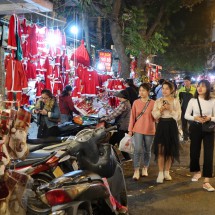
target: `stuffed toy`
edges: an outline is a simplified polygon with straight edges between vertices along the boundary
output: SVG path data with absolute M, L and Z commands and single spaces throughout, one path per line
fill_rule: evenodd
M 28 147 L 26 141 L 27 137 L 27 133 L 30 125 L 31 116 L 30 112 L 29 112 L 22 108 L 21 108 L 17 111 L 16 116 L 13 125 L 13 127 L 11 128 L 9 144 L 8 143 L 9 149 L 8 151 L 13 158 L 23 159 L 21 160 L 25 159 L 29 152 Z

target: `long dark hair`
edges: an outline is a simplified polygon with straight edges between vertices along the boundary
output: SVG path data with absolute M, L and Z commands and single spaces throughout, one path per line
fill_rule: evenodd
M 68 96 L 69 96 L 69 92 L 72 91 L 72 87 L 69 85 L 67 85 L 64 89 L 61 94 L 63 97 Z
M 45 89 L 41 91 L 41 94 L 46 94 L 49 98 L 53 98 L 54 97 L 52 93 L 49 89 Z
M 69 95 L 69 91 L 68 91 L 65 89 L 64 89 L 61 94 L 63 97 L 68 96 Z
M 163 85 L 167 85 L 169 88 L 171 92 L 171 94 L 174 93 L 175 90 L 174 87 L 173 83 L 172 83 L 168 81 L 165 81 L 162 83 L 162 88 L 163 86 Z
M 149 92 L 150 90 L 150 85 L 148 83 L 144 83 L 139 86 L 139 91 L 140 89 L 141 88 L 142 88 Z
M 206 91 L 204 99 L 206 100 L 210 100 L 210 96 L 211 86 L 209 81 L 204 79 L 200 81 L 199 81 L 197 85 L 197 87 L 201 85 L 201 84 L 205 86 L 206 87 Z M 194 98 L 198 98 L 199 94 L 197 90 L 196 91 L 194 95 Z

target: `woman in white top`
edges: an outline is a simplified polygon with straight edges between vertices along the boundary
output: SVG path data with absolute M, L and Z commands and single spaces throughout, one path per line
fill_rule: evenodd
M 215 100 L 210 98 L 210 91 L 211 87 L 208 80 L 202 80 L 198 83 L 196 92 L 193 98 L 189 101 L 187 109 L 185 115 L 185 119 L 192 121 L 189 128 L 190 132 L 190 138 L 191 142 L 190 147 L 190 171 L 194 173 L 192 181 L 197 181 L 201 178 L 201 174 L 204 178 L 203 188 L 209 191 L 214 191 L 214 188 L 210 184 L 208 179 L 212 177 L 213 167 L 213 162 L 214 140 L 214 132 L 202 132 L 202 124 L 208 121 L 215 121 Z M 201 144 L 203 140 L 204 152 L 204 157 L 203 172 L 201 173 L 199 161 L 200 158 Z M 201 117 L 200 110 L 198 103 L 198 99 L 202 110 L 202 115 Z
M 175 159 L 179 161 L 179 144 L 178 131 L 177 122 L 181 116 L 181 110 L 179 100 L 173 98 L 174 88 L 173 84 L 169 82 L 164 82 L 162 85 L 162 91 L 163 97 L 159 98 L 155 103 L 152 114 L 157 121 L 158 119 L 158 124 L 156 130 L 154 141 L 154 150 L 155 156 L 158 162 L 159 173 L 157 179 L 157 183 L 163 183 L 163 180 L 173 180 L 169 173 L 170 168 L 172 163 Z

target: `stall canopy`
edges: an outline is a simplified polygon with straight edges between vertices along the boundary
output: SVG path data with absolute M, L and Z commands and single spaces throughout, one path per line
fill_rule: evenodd
M 73 60 L 75 65 L 77 65 L 79 63 L 84 65 L 85 66 L 89 67 L 90 65 L 90 59 L 87 49 L 86 50 L 84 43 L 84 39 L 83 41 L 82 39 L 81 44 L 75 51 L 72 55 L 71 58 L 71 60 Z
M 29 13 L 33 11 L 44 12 L 48 12 L 53 11 L 53 3 L 47 0 L 0 0 L 0 15 L 4 15 L 16 13 L 16 14 L 23 13 Z

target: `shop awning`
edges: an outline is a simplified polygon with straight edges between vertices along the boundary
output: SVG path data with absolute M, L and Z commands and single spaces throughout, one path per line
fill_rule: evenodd
M 0 15 L 5 15 L 9 14 L 10 15 L 14 13 L 16 14 L 23 13 L 30 13 L 30 11 L 46 12 L 50 12 L 53 11 L 53 3 L 47 0 L 0 0 Z

